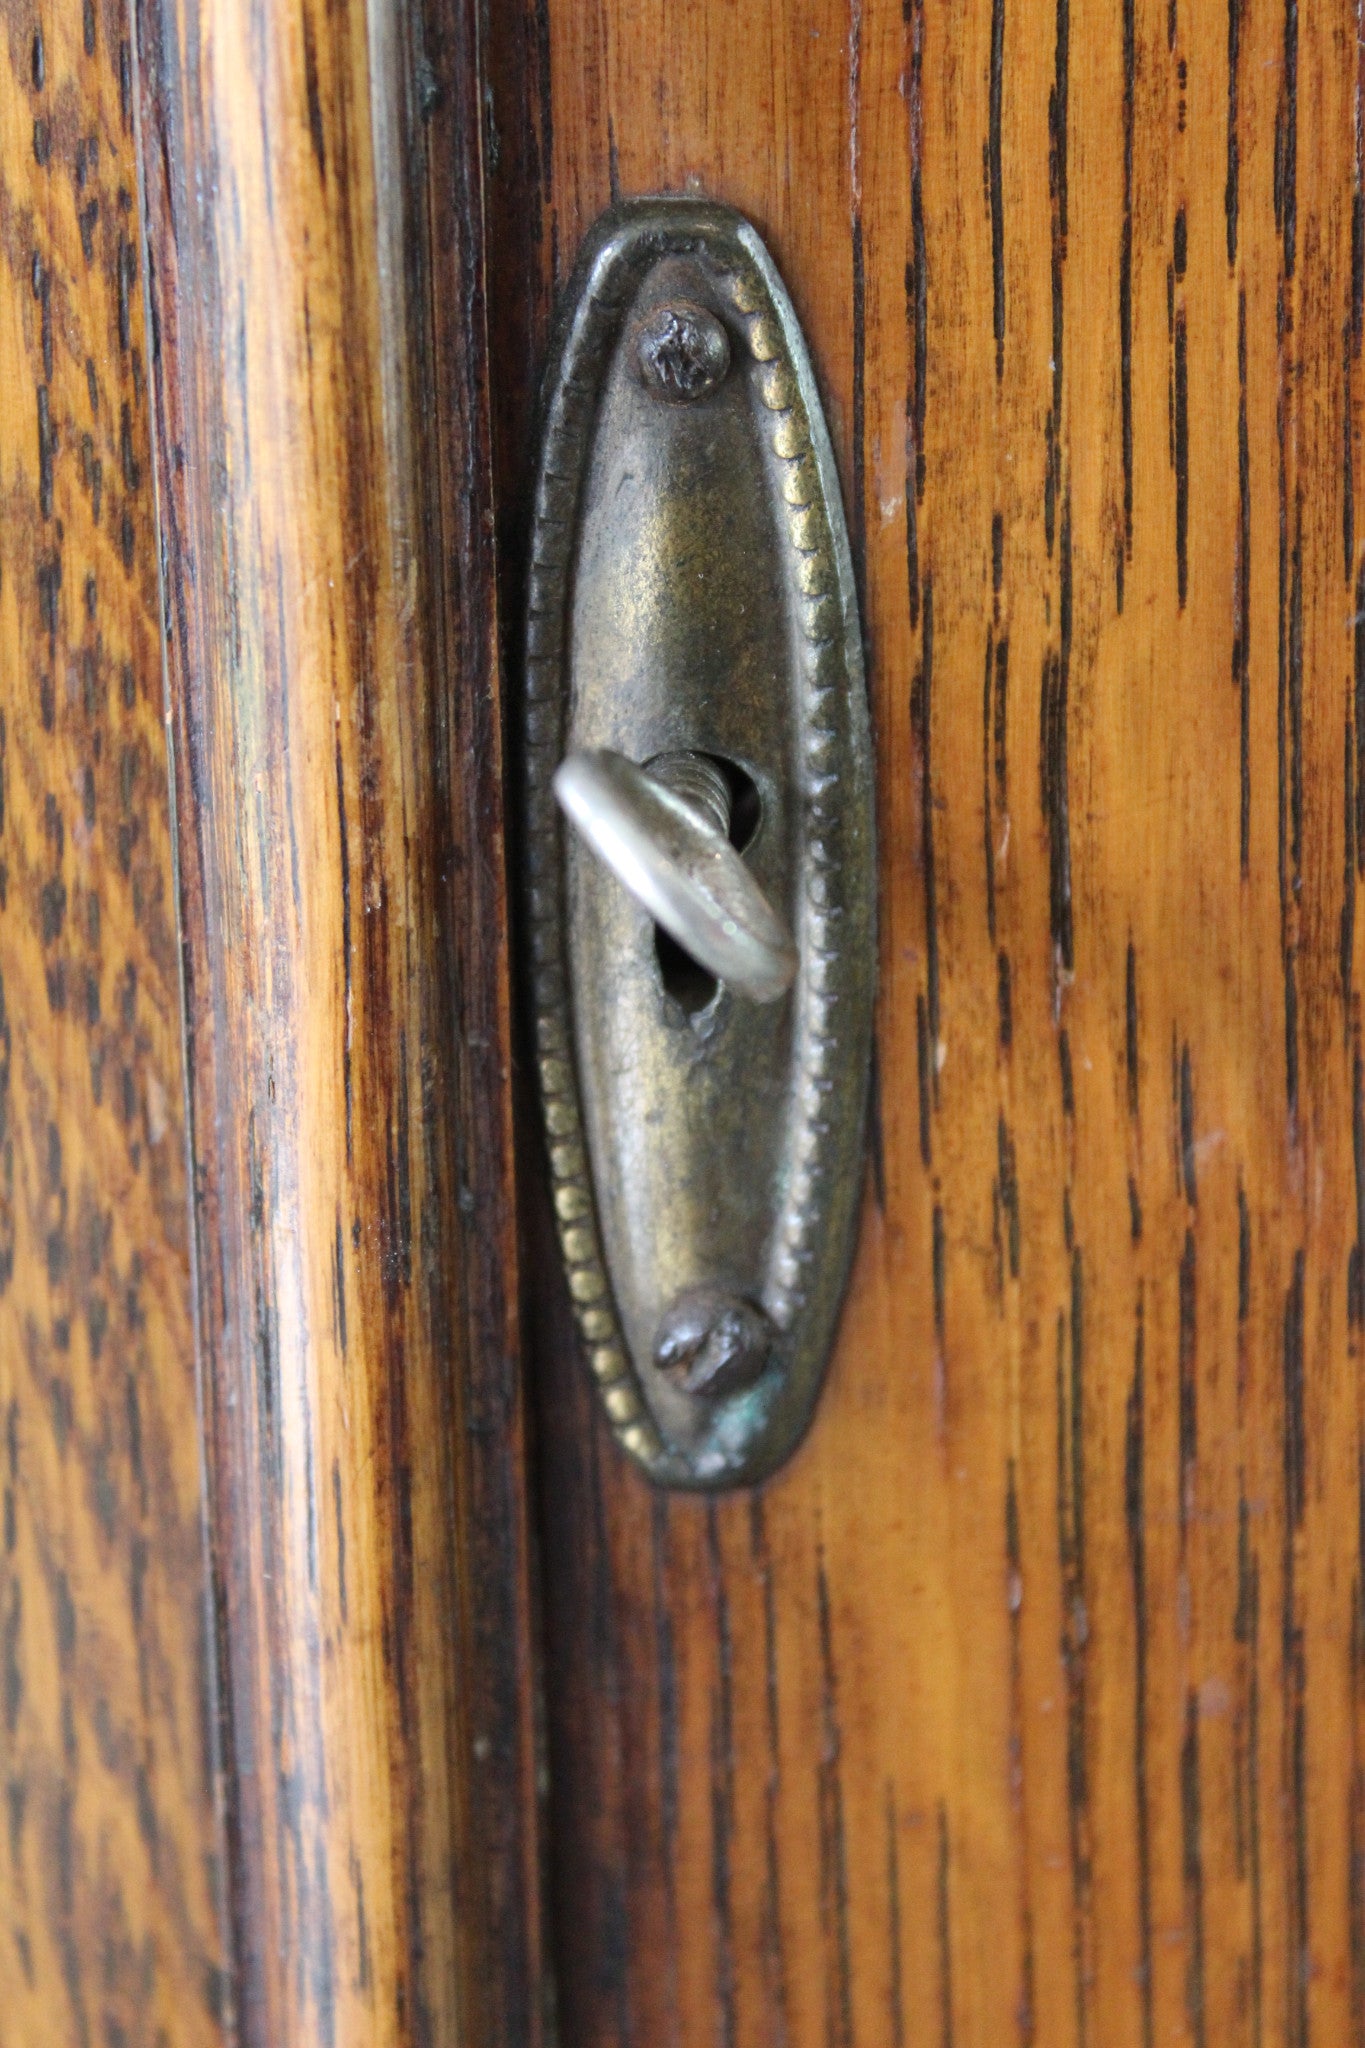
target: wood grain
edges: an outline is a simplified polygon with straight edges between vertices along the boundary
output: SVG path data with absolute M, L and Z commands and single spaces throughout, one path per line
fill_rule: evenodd
M 524 418 L 550 299 L 590 221 L 614 194 L 698 187 L 751 214 L 788 279 L 824 382 L 862 581 L 881 786 L 882 968 L 876 1127 L 861 1254 L 823 1409 L 802 1452 L 762 1494 L 709 1504 L 654 1496 L 613 1450 L 573 1350 L 548 1255 L 535 1261 L 557 1958 L 566 2043 L 1045 2046 L 1365 2042 L 1365 1605 L 1360 1354 L 1365 1313 L 1365 1122 L 1356 890 L 1365 868 L 1365 593 L 1357 518 L 1365 267 L 1359 16 L 1345 0 L 1185 0 L 754 1 L 547 0 L 492 22 L 499 471 L 513 546 L 528 454 Z
M 494 639 L 473 7 L 236 5 L 236 0 L 149 0 L 139 23 L 140 109 L 157 356 L 155 414 L 184 941 L 198 1289 L 237 2037 L 248 2044 L 532 2043 L 540 2036 L 533 1737 L 510 1143 L 499 699 Z
M 219 1843 L 208 1714 L 211 1680 L 192 1322 L 179 976 L 166 756 L 128 17 L 116 0 L 64 7 L 7 5 L 0 48 L 0 1127 L 0 1768 L 6 1819 L 0 1851 L 0 2036 L 9 2048 L 162 2043 L 209 2048 L 225 2039 Z

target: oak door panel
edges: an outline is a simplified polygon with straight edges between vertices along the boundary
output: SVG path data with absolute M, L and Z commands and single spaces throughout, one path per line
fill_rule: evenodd
M 166 747 L 129 15 L 118 0 L 88 0 L 84 7 L 11 6 L 0 53 L 0 1125 L 0 1493 L 0 1770 L 7 1820 L 0 1842 L 0 2037 L 20 2048 L 97 2041 L 212 2048 L 224 2040 L 225 1980 L 195 1368 L 176 910 Z
M 21 3 L 6 9 L 0 64 L 0 1415 L 0 2039 L 7 2048 L 306 2048 L 436 2041 L 529 2048 L 542 2034 L 532 1648 L 528 1598 L 510 1106 L 499 683 L 493 624 L 476 9 L 459 0 L 420 11 L 371 0 L 340 8 Z
M 1365 856 L 1357 489 L 1363 284 L 1357 19 L 1348 6 L 1007 0 L 548 5 L 492 23 L 495 410 L 506 531 L 513 564 L 547 310 L 592 219 L 617 194 L 697 188 L 743 208 L 765 235 L 795 299 L 824 386 L 862 585 L 881 805 L 881 992 L 874 1118 L 860 1253 L 831 1376 L 805 1447 L 762 1492 L 707 1502 L 656 1495 L 615 1452 L 573 1350 L 549 1256 L 535 1261 L 556 1949 L 568 2043 L 1129 2043 L 1365 2040 L 1360 1375 L 1365 1154 L 1356 891 Z

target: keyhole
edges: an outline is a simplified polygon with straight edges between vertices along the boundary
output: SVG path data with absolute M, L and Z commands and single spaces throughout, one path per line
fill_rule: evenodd
M 663 988 L 689 1019 L 695 1019 L 711 1005 L 719 989 L 718 979 L 691 957 L 662 927 L 655 926 L 655 945 Z M 738 764 L 718 755 L 707 756 L 724 777 L 729 795 L 728 838 L 736 850 L 743 854 L 754 841 L 762 819 L 762 800 L 752 777 Z
M 729 786 L 731 799 L 729 825 L 729 836 L 732 846 L 740 853 L 746 852 L 756 837 L 762 817 L 762 801 L 756 784 L 743 768 L 729 760 L 714 757 Z
M 696 1018 L 715 998 L 719 985 L 717 979 L 698 963 L 665 930 L 655 925 L 655 944 L 664 991 L 681 1007 L 688 1019 Z

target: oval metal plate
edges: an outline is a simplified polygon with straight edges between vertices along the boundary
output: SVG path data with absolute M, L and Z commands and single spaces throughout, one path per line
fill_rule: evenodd
M 635 201 L 609 212 L 589 236 L 572 283 L 548 382 L 532 541 L 526 647 L 527 848 L 532 991 L 541 1094 L 561 1247 L 586 1355 L 619 1441 L 661 1484 L 714 1488 L 764 1478 L 792 1451 L 811 1415 L 836 1325 L 859 1205 L 875 972 L 873 799 L 869 731 L 854 580 L 835 466 L 812 371 L 790 300 L 758 235 L 733 210 L 691 198 Z M 559 819 L 550 779 L 567 752 L 609 747 L 642 764 L 685 749 L 714 756 L 757 795 L 758 825 L 745 852 L 756 879 L 791 927 L 801 957 L 795 985 L 781 1003 L 759 1007 L 725 988 L 671 994 L 652 921 Z M 729 345 L 728 369 L 690 403 L 650 373 L 640 345 L 678 305 L 720 321 Z M 697 1392 L 676 1373 L 678 1342 L 716 1301 L 733 1304 L 711 1347 L 722 1368 Z

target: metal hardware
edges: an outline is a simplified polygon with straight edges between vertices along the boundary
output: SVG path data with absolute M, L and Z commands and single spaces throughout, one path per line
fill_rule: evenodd
M 681 789 L 661 774 L 649 775 L 610 749 L 572 755 L 556 772 L 553 789 L 561 806 L 592 849 L 693 960 L 722 982 L 760 1003 L 777 1000 L 787 991 L 797 971 L 797 954 L 790 935 L 728 839 L 731 803 L 721 771 L 698 755 L 673 756 Z
M 710 1488 L 765 1478 L 792 1451 L 810 1418 L 833 1337 L 858 1213 L 875 967 L 872 766 L 854 584 L 836 472 L 810 364 L 790 301 L 757 234 L 732 210 L 695 199 L 650 199 L 614 208 L 590 234 L 570 288 L 548 385 L 532 539 L 526 648 L 525 766 L 530 970 L 542 1104 L 562 1254 L 587 1357 L 617 1438 L 658 1483 Z

